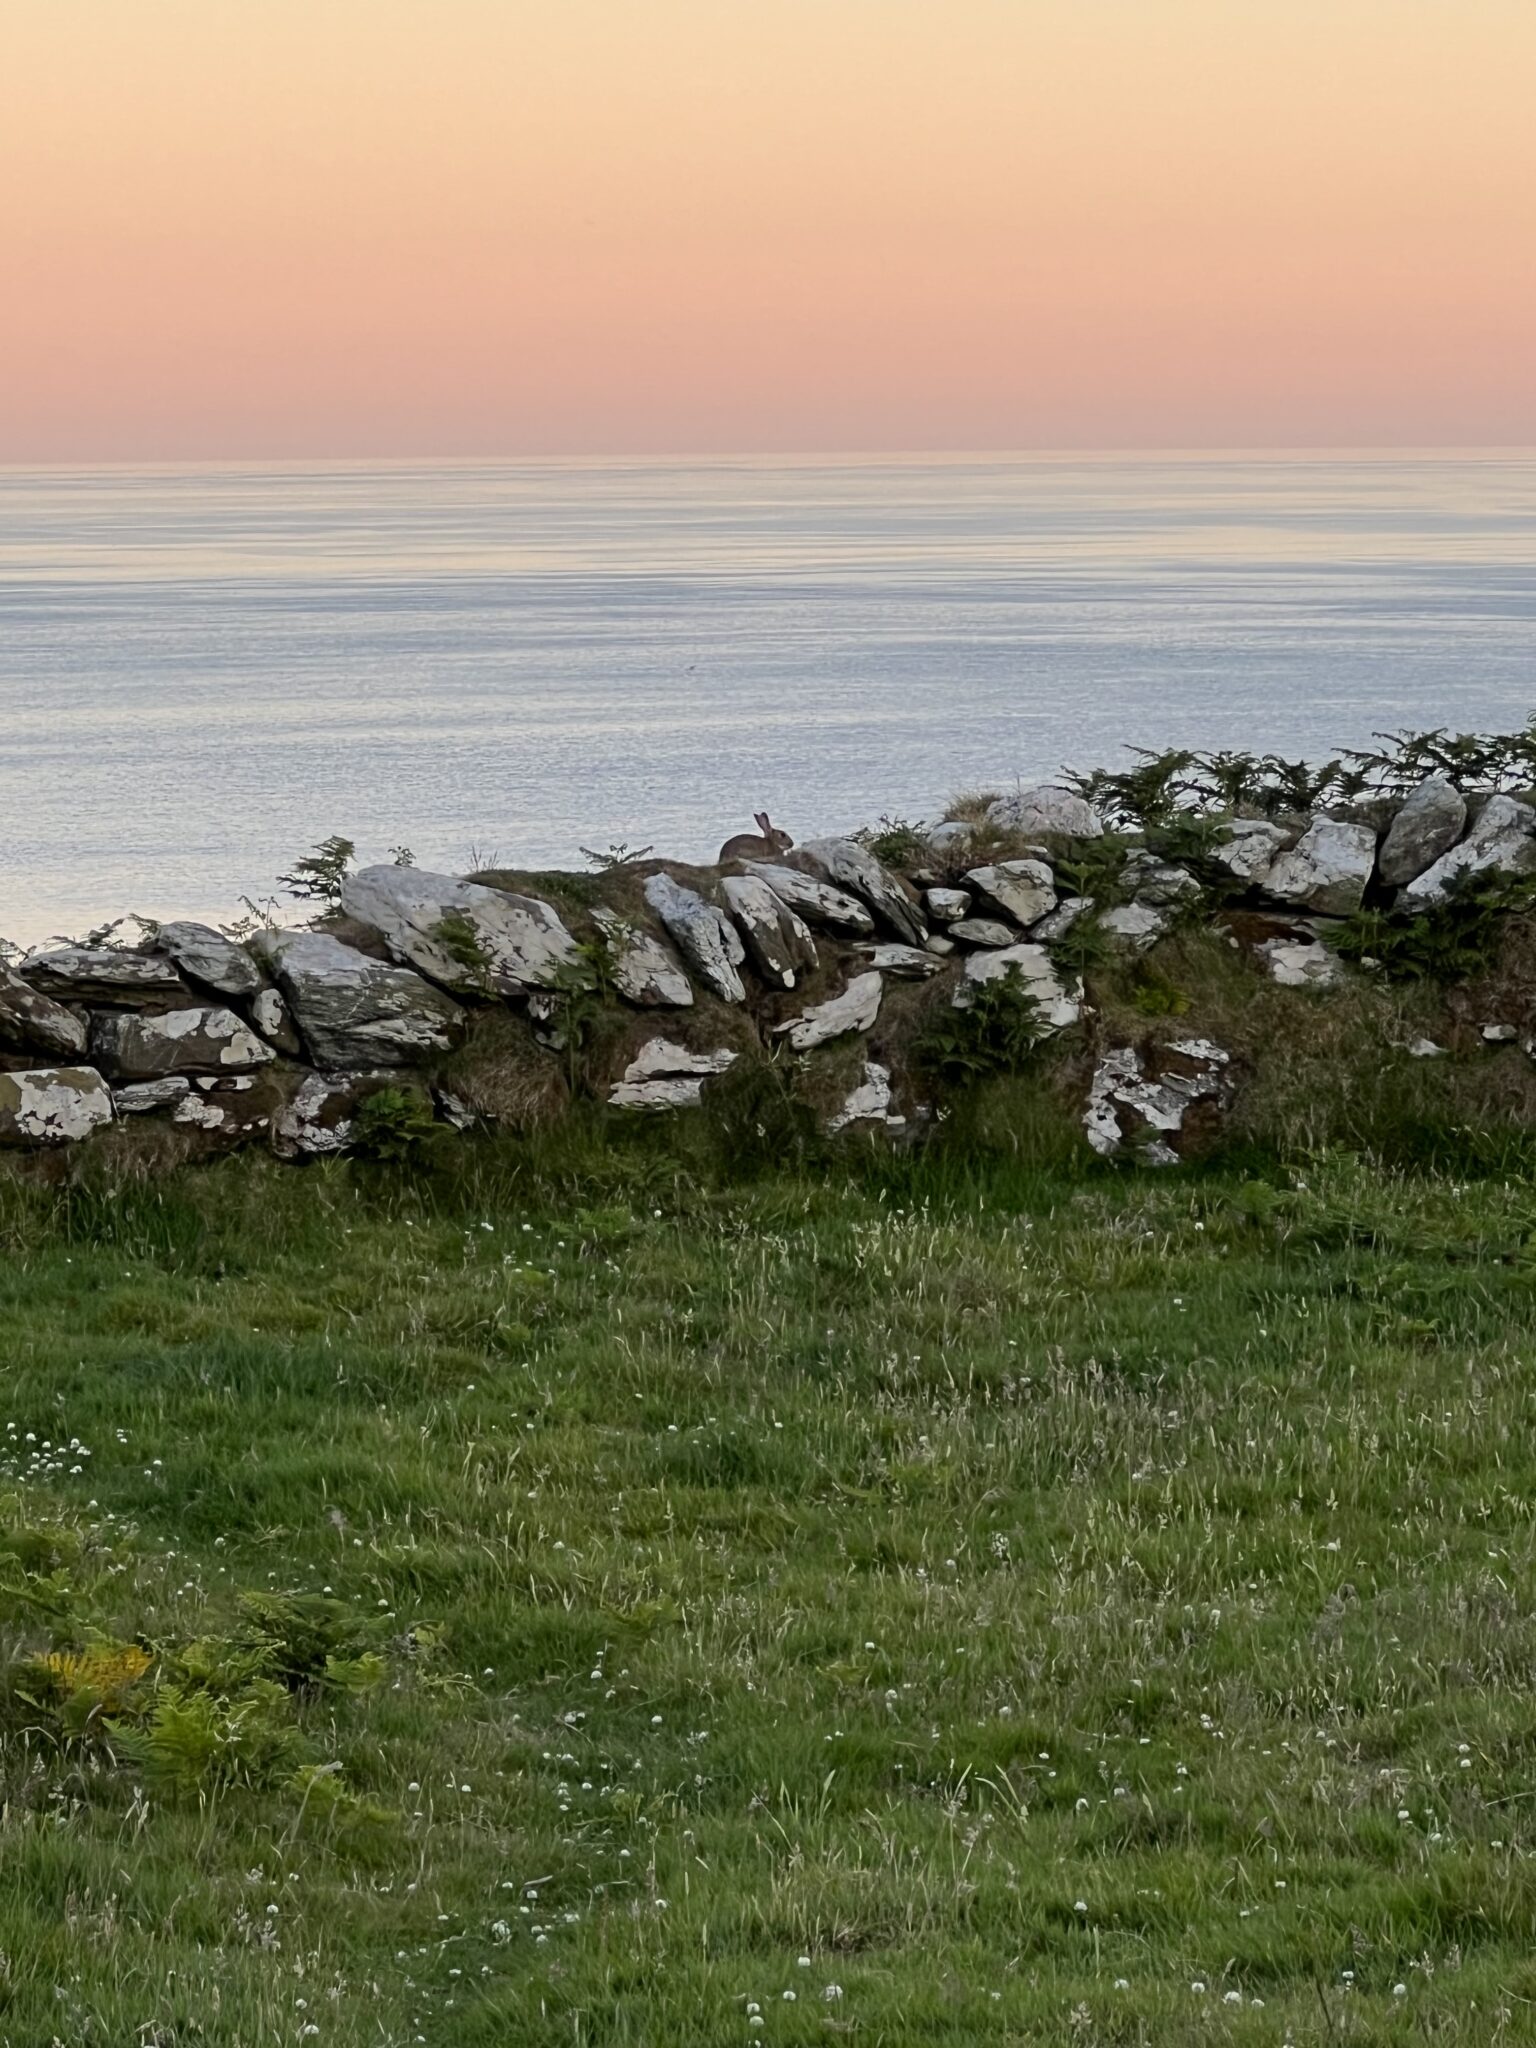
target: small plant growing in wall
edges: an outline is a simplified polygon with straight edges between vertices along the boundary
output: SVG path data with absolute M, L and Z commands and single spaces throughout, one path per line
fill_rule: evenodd
M 432 929 L 431 935 L 449 957 L 470 976 L 476 987 L 483 995 L 492 993 L 491 974 L 492 960 L 483 943 L 474 920 L 462 909 L 455 907 L 449 909 Z
M 358 1106 L 353 1117 L 352 1149 L 363 1159 L 384 1164 L 408 1163 L 418 1155 L 437 1129 L 428 1105 L 420 1094 L 410 1089 L 385 1087 L 367 1096 Z
M 963 1083 L 1019 1070 L 1046 1033 L 1040 1007 L 1015 965 L 1003 976 L 977 984 L 967 1008 L 943 1010 L 919 1040 L 916 1048 L 920 1064 L 944 1080 Z
M 331 909 L 339 905 L 342 886 L 352 865 L 356 851 L 354 842 L 339 835 L 334 835 L 321 842 L 308 854 L 296 860 L 292 870 L 278 877 L 279 884 L 293 896 L 302 900 L 319 902 Z

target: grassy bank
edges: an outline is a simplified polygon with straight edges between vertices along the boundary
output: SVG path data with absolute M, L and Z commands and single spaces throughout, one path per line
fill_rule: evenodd
M 451 1178 L 350 1164 L 296 1173 L 249 1157 L 162 1183 L 0 1184 L 1 1562 L 6 1651 L 0 1877 L 0 2044 L 573 2044 L 1536 2040 L 1533 1841 L 1536 1194 L 1518 1181 L 1393 1175 L 1338 1155 L 1296 1171 L 1143 1177 L 993 1163 L 966 1178 L 933 1161 L 733 1179 L 646 1141 L 618 1152 L 565 1134 L 559 1154 L 486 1144 L 458 1157 Z

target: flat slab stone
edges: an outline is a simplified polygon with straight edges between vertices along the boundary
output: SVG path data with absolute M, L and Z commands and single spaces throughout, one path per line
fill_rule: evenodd
M 935 941 L 931 937 L 925 948 L 914 948 L 892 942 L 860 947 L 859 952 L 867 958 L 872 969 L 899 979 L 918 980 L 928 979 L 943 969 L 943 956 L 931 950 Z
M 1443 900 L 1462 876 L 1494 869 L 1514 874 L 1530 873 L 1536 864 L 1536 810 L 1509 796 L 1498 794 L 1489 798 L 1465 838 L 1405 885 L 1400 896 L 1404 906 L 1419 907 Z
M 1327 818 L 1316 818 L 1291 850 L 1278 856 L 1262 877 L 1263 892 L 1278 901 L 1299 905 L 1321 913 L 1344 916 L 1359 908 L 1376 860 L 1376 834 L 1370 826 Z
M 92 1055 L 99 1067 L 115 1079 L 148 1080 L 169 1075 L 248 1071 L 275 1059 L 275 1050 L 234 1012 L 222 1007 L 198 1007 L 143 1015 L 124 1011 L 98 1013 L 91 1030 Z
M 799 870 L 773 863 L 744 862 L 745 871 L 766 882 L 777 897 L 809 924 L 846 936 L 863 937 L 871 935 L 876 927 L 869 909 L 855 896 Z
M 808 926 L 758 874 L 726 875 L 719 886 L 727 908 L 739 928 L 748 953 L 759 975 L 770 985 L 789 991 L 796 986 L 799 974 L 816 966 L 818 959 L 815 940 Z
M 976 868 L 964 876 L 964 883 L 987 903 L 1027 929 L 1055 908 L 1058 900 L 1052 872 L 1047 863 L 1031 858 L 1024 858 Z
M 330 1069 L 365 1071 L 376 1067 L 414 1064 L 452 1049 L 464 1032 L 464 1013 L 447 995 L 410 969 L 376 961 L 326 934 L 300 930 L 262 931 L 251 941 L 258 958 L 273 973 L 315 1064 Z
M 33 988 L 5 963 L 0 961 L 0 1046 L 57 1055 L 69 1060 L 85 1051 L 87 1039 L 86 1023 L 53 997 Z
M 883 991 L 883 977 L 879 972 L 870 971 L 854 977 L 840 994 L 807 1010 L 799 1017 L 776 1027 L 776 1034 L 787 1038 L 791 1049 L 798 1052 L 811 1050 L 849 1033 L 866 1031 L 872 1027 L 879 1013 Z
M 648 1041 L 626 1068 L 622 1079 L 611 1087 L 608 1098 L 611 1106 L 647 1110 L 662 1110 L 695 1107 L 701 1103 L 703 1084 L 709 1077 L 729 1069 L 739 1055 L 727 1047 L 699 1054 L 673 1041 L 659 1038 Z
M 825 838 L 809 841 L 797 847 L 786 863 L 837 889 L 847 892 L 865 903 L 876 918 L 905 943 L 921 947 L 928 934 L 919 912 L 896 880 L 859 842 L 845 838 Z
M 1299 988 L 1325 988 L 1333 986 L 1342 978 L 1340 964 L 1336 955 L 1319 941 L 1277 939 L 1262 942 L 1255 949 L 1271 978 L 1281 986 Z
M 1099 918 L 1099 928 L 1110 943 L 1125 950 L 1136 952 L 1148 950 L 1168 930 L 1170 921 L 1165 911 L 1148 904 L 1133 903 L 1109 908 Z
M 188 1077 L 176 1075 L 149 1081 L 132 1083 L 112 1089 L 113 1103 L 119 1116 L 150 1113 L 174 1105 L 189 1092 L 192 1084 Z
M 619 911 L 600 905 L 591 914 L 608 947 L 613 983 L 620 997 L 637 1007 L 691 1007 L 695 1001 L 692 986 L 680 961 L 661 940 L 624 918 Z
M 32 987 L 63 1001 L 94 1005 L 132 1007 L 142 1001 L 189 995 L 173 963 L 168 958 L 145 951 L 105 946 L 68 946 L 29 953 L 18 966 L 23 979 Z
M 426 870 L 380 864 L 346 877 L 341 890 L 343 912 L 380 932 L 391 955 L 457 994 L 507 997 L 554 986 L 584 969 L 578 944 L 552 907 L 537 899 Z
M 263 977 L 246 949 L 211 927 L 197 922 L 174 921 L 158 926 L 155 946 L 166 954 L 185 977 L 215 992 L 238 998 L 253 996 L 263 987 Z
M 688 964 L 719 998 L 729 1003 L 743 1003 L 746 991 L 738 970 L 746 958 L 742 937 L 725 913 L 663 871 L 648 878 L 644 892 L 647 903 L 657 915 Z
M 952 940 L 967 946 L 987 948 L 1003 948 L 1016 944 L 1021 936 L 1016 926 L 995 919 L 968 917 L 947 926 L 947 934 Z
M 113 1120 L 111 1091 L 101 1074 L 91 1067 L 57 1067 L 0 1073 L 0 1144 L 27 1147 L 49 1147 L 78 1142 Z

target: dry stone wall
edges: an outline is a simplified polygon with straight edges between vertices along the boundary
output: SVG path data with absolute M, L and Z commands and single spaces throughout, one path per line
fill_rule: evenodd
M 1536 873 L 1536 809 L 1510 795 L 1468 793 L 1432 776 L 1401 798 L 1312 815 L 1224 818 L 1193 863 L 1169 859 L 1107 826 L 1081 795 L 1051 786 L 1018 790 L 975 818 L 944 821 L 887 863 L 859 838 L 822 838 L 709 870 L 652 860 L 594 876 L 545 877 L 543 895 L 517 875 L 462 877 L 381 865 L 345 877 L 335 909 L 312 924 L 235 935 L 183 920 L 144 929 L 136 943 L 55 943 L 0 964 L 0 1145 L 39 1149 L 76 1146 L 119 1124 L 155 1119 L 182 1133 L 193 1151 L 261 1142 L 290 1160 L 347 1150 L 368 1097 L 403 1088 L 454 1128 L 499 1120 L 504 1104 L 586 1090 L 626 1116 L 689 1111 L 743 1059 L 778 1059 L 817 1081 L 808 1091 L 828 1132 L 920 1130 L 932 1081 L 912 1058 L 916 1018 L 968 1011 L 1000 982 L 1027 995 L 1036 1038 L 1092 1026 L 1078 969 L 1084 931 L 1127 958 L 1147 953 L 1183 919 L 1221 920 L 1261 974 L 1294 989 L 1324 994 L 1347 972 L 1327 942 L 1330 928 L 1366 903 L 1413 910 L 1446 902 L 1466 875 Z M 1223 1047 L 1170 1033 L 1161 1044 L 1092 1044 L 1082 1108 L 1085 1141 L 1103 1154 L 1134 1148 L 1151 1161 L 1176 1159 L 1189 1113 L 1218 1111 L 1233 1083 Z M 1077 883 L 1088 872 L 1106 877 L 1102 897 Z

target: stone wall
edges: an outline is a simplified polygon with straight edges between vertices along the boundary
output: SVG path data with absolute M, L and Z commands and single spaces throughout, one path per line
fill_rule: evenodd
M 258 1143 L 291 1160 L 348 1149 L 368 1098 L 390 1089 L 454 1128 L 506 1121 L 587 1092 L 626 1116 L 688 1111 L 738 1062 L 775 1058 L 830 1131 L 920 1131 L 935 1090 L 911 1052 L 939 1010 L 965 1011 L 999 980 L 1024 991 L 1040 1038 L 1084 1024 L 1083 936 L 1120 955 L 1144 954 L 1190 919 L 1219 923 L 1261 976 L 1323 996 L 1347 974 L 1328 931 L 1367 903 L 1404 917 L 1449 902 L 1471 874 L 1536 871 L 1536 810 L 1506 793 L 1466 793 L 1433 776 L 1406 794 L 1309 815 L 1231 816 L 1210 823 L 1197 856 L 1172 861 L 1138 834 L 1112 832 L 1084 798 L 1056 786 L 1028 789 L 921 833 L 883 864 L 860 838 L 732 843 L 733 857 L 711 870 L 651 859 L 593 875 L 452 877 L 405 866 L 371 866 L 344 878 L 338 904 L 313 924 L 228 935 L 198 923 L 145 927 L 136 941 L 44 946 L 0 967 L 0 1144 L 38 1149 L 76 1145 L 116 1125 L 156 1119 L 198 1153 Z M 1152 1043 L 1092 1044 L 1081 1108 L 1085 1141 L 1103 1153 L 1134 1145 L 1150 1159 L 1174 1159 L 1192 1111 L 1219 1105 L 1232 1083 L 1223 1046 L 1172 1032 Z

